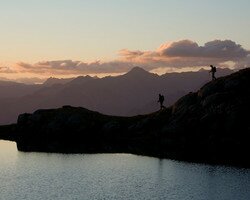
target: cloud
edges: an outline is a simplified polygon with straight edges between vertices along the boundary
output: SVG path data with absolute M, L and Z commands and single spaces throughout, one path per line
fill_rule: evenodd
M 22 62 L 18 63 L 21 72 L 48 74 L 56 74 L 60 75 L 75 74 L 77 75 L 82 74 L 88 74 L 109 73 L 120 73 L 125 72 L 134 67 L 133 63 L 118 61 L 107 62 L 103 62 L 103 63 L 99 61 L 88 63 L 79 61 L 65 60 L 60 60 L 56 61 L 48 61 L 40 62 L 33 64 L 26 63 Z
M 121 57 L 123 61 L 127 61 L 132 62 L 151 65 L 152 69 L 160 66 L 163 67 L 176 67 L 180 68 L 191 67 L 199 67 L 208 65 L 213 64 L 220 65 L 226 62 L 231 61 L 235 63 L 245 59 L 250 53 L 250 51 L 244 49 L 241 45 L 237 44 L 233 41 L 229 40 L 216 40 L 205 43 L 204 46 L 199 46 L 197 43 L 190 40 L 181 40 L 181 41 L 169 43 L 162 44 L 157 50 L 153 51 L 132 51 L 125 49 L 119 52 Z
M 28 77 L 22 77 L 24 78 L 19 78 L 13 79 L 11 80 L 19 83 L 24 83 L 29 85 L 30 84 L 35 84 L 33 83 L 37 84 L 41 84 L 47 80 L 46 78 L 44 79 L 43 79 L 36 77 L 32 77 L 26 78 Z
M 231 62 L 235 68 L 241 68 L 244 66 L 249 66 L 250 62 L 250 52 L 235 42 L 230 40 L 216 40 L 210 41 L 201 46 L 196 42 L 189 40 L 181 40 L 175 42 L 165 43 L 155 50 L 153 51 L 144 51 L 138 50 L 134 51 L 126 49 L 120 50 L 118 54 L 119 56 L 116 60 L 108 62 L 95 61 L 90 63 L 79 61 L 67 60 L 49 61 L 45 61 L 32 64 L 21 62 L 17 64 L 20 72 L 40 74 L 65 75 L 93 74 L 110 73 L 123 73 L 128 71 L 135 66 L 140 66 L 148 70 L 154 70 L 159 68 L 163 69 L 172 68 L 178 69 L 187 68 L 200 68 L 212 64 L 223 67 L 227 66 L 227 63 Z M 1 69 L 7 71 L 7 69 Z
M 234 64 L 234 68 L 241 69 L 245 68 L 250 67 L 250 53 L 247 57 L 239 61 Z
M 0 75 L 0 80 L 3 81 L 8 81 L 27 84 L 29 85 L 30 84 L 41 84 L 48 79 L 44 78 L 46 79 L 42 79 L 37 77 L 31 77 L 15 78 L 11 78 L 1 77 Z
M 13 70 L 9 67 L 0 67 L 0 73 L 8 74 L 15 73 L 18 71 Z
M 206 42 L 204 46 L 200 46 L 196 43 L 192 41 L 188 40 L 183 40 L 178 42 L 174 42 L 170 45 L 165 46 L 163 45 L 159 50 L 162 56 L 171 57 L 187 57 L 210 58 L 219 59 L 223 61 L 233 60 L 237 60 L 246 57 L 249 53 L 250 52 L 246 50 L 241 47 L 241 45 L 237 44 L 234 42 L 230 40 L 225 40 L 223 41 L 219 40 L 215 40 L 210 42 Z

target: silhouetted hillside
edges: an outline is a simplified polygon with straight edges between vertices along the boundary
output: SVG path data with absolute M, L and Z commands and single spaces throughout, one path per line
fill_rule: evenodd
M 210 80 L 209 72 L 207 71 L 176 73 L 167 74 L 160 76 L 148 72 L 138 67 L 136 67 L 126 74 L 115 77 L 95 78 L 87 76 L 78 77 L 72 80 L 68 79 L 48 79 L 48 81 L 37 89 L 32 92 L 23 93 L 22 97 L 9 98 L 4 100 L 0 100 L 0 124 L 4 124 L 16 122 L 17 117 L 20 113 L 29 112 L 33 112 L 38 109 L 60 107 L 64 105 L 79 106 L 83 107 L 103 113 L 111 115 L 130 116 L 148 113 L 158 110 L 159 106 L 157 102 L 158 94 L 161 93 L 165 95 L 165 105 L 168 106 L 173 104 L 177 99 L 191 91 L 195 91 L 202 85 Z M 232 71 L 227 69 L 218 69 L 218 76 L 226 75 L 232 73 Z
M 250 162 L 248 154 L 250 147 L 250 120 L 249 116 L 250 108 L 250 69 L 248 68 L 228 76 L 220 78 L 203 86 L 198 92 L 188 94 L 180 99 L 172 106 L 163 110 L 146 115 L 141 115 L 133 117 L 118 117 L 105 115 L 82 108 L 76 108 L 68 106 L 59 109 L 39 110 L 31 114 L 23 114 L 19 116 L 17 125 L 9 126 L 12 130 L 8 132 L 8 126 L 2 127 L 3 139 L 8 135 L 17 142 L 18 149 L 24 151 L 35 151 L 77 153 L 116 152 L 123 152 L 147 155 L 202 162 L 217 163 L 226 163 L 249 166 Z

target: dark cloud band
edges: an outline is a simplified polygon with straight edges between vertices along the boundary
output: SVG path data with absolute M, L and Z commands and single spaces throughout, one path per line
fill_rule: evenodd
M 117 60 L 109 62 L 102 62 L 98 61 L 90 63 L 69 60 L 49 61 L 39 62 L 35 64 L 22 63 L 18 63 L 21 72 L 38 73 L 48 73 L 61 75 L 66 74 L 87 74 L 110 73 L 121 73 L 126 72 L 138 64 L 148 70 L 152 70 L 158 68 L 173 68 L 200 67 L 206 66 L 213 64 L 220 66 L 225 66 L 225 63 L 229 61 L 233 63 L 235 68 L 245 66 L 249 66 L 250 62 L 249 55 L 250 57 L 250 52 L 235 42 L 230 40 L 216 40 L 205 43 L 204 46 L 199 46 L 196 42 L 189 40 L 182 40 L 180 41 L 163 44 L 155 51 L 133 51 L 125 49 L 119 51 L 119 57 Z

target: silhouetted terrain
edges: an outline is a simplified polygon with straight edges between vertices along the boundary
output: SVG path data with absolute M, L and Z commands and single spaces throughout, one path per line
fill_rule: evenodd
M 31 114 L 23 114 L 19 116 L 17 125 L 3 126 L 0 129 L 2 138 L 16 140 L 18 149 L 22 151 L 38 151 L 72 153 L 123 152 L 147 155 L 202 162 L 217 163 L 224 163 L 237 165 L 250 166 L 249 154 L 250 148 L 250 120 L 249 116 L 250 108 L 250 69 L 248 68 L 228 76 L 220 78 L 205 85 L 197 92 L 188 94 L 180 99 L 172 106 L 157 112 L 151 114 L 132 117 L 118 117 L 105 115 L 82 108 L 78 108 L 67 106 L 57 109 L 39 110 Z
M 14 87 L 10 86 L 0 86 L 1 97 L 0 98 L 0 124 L 5 124 L 14 123 L 20 113 L 29 112 L 33 112 L 38 109 L 60 107 L 64 105 L 80 106 L 106 114 L 112 115 L 127 116 L 149 113 L 158 110 L 159 106 L 157 102 L 158 94 L 161 93 L 165 96 L 165 100 L 164 104 L 167 106 L 172 105 L 177 99 L 191 91 L 195 91 L 205 83 L 212 79 L 209 75 L 208 71 L 202 70 L 198 72 L 172 73 L 160 76 L 148 72 L 138 67 L 136 67 L 126 74 L 116 77 L 94 78 L 89 76 L 79 77 L 73 79 L 62 79 L 50 78 L 42 85 L 29 86 L 22 84 L 18 84 Z M 232 71 L 228 69 L 218 69 L 217 76 L 229 75 Z

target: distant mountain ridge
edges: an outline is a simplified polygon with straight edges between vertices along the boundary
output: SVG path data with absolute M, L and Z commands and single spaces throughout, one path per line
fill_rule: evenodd
M 43 85 L 48 86 L 50 86 L 56 84 L 65 84 L 73 80 L 75 78 L 63 78 L 59 79 L 59 78 L 50 77 L 50 78 L 46 80 L 43 84 Z
M 0 99 L 17 98 L 27 95 L 34 92 L 42 87 L 40 86 L 42 85 L 28 85 L 23 83 L 19 83 L 11 81 L 0 81 Z M 1 99 L 0 101 L 1 103 Z
M 19 113 L 32 112 L 40 108 L 48 108 L 59 107 L 65 105 L 77 106 L 85 107 L 91 110 L 95 110 L 103 113 L 112 115 L 129 116 L 148 113 L 158 110 L 159 106 L 157 102 L 158 94 L 161 93 L 165 95 L 165 100 L 164 104 L 168 106 L 172 104 L 179 98 L 189 92 L 197 90 L 200 86 L 209 81 L 210 77 L 208 71 L 177 73 L 164 74 L 160 76 L 146 71 L 142 68 L 136 67 L 127 73 L 116 77 L 112 77 L 96 78 L 88 76 L 84 76 L 73 79 L 48 79 L 43 85 L 35 86 L 25 86 L 22 92 L 8 89 L 9 87 L 0 86 L 0 91 L 6 91 L 1 93 L 2 94 L 9 92 L 9 95 L 4 95 L 0 97 L 0 124 L 6 124 L 15 122 Z M 218 69 L 217 76 L 223 76 L 232 73 L 232 70 L 226 69 Z M 14 96 L 18 93 L 20 95 Z

